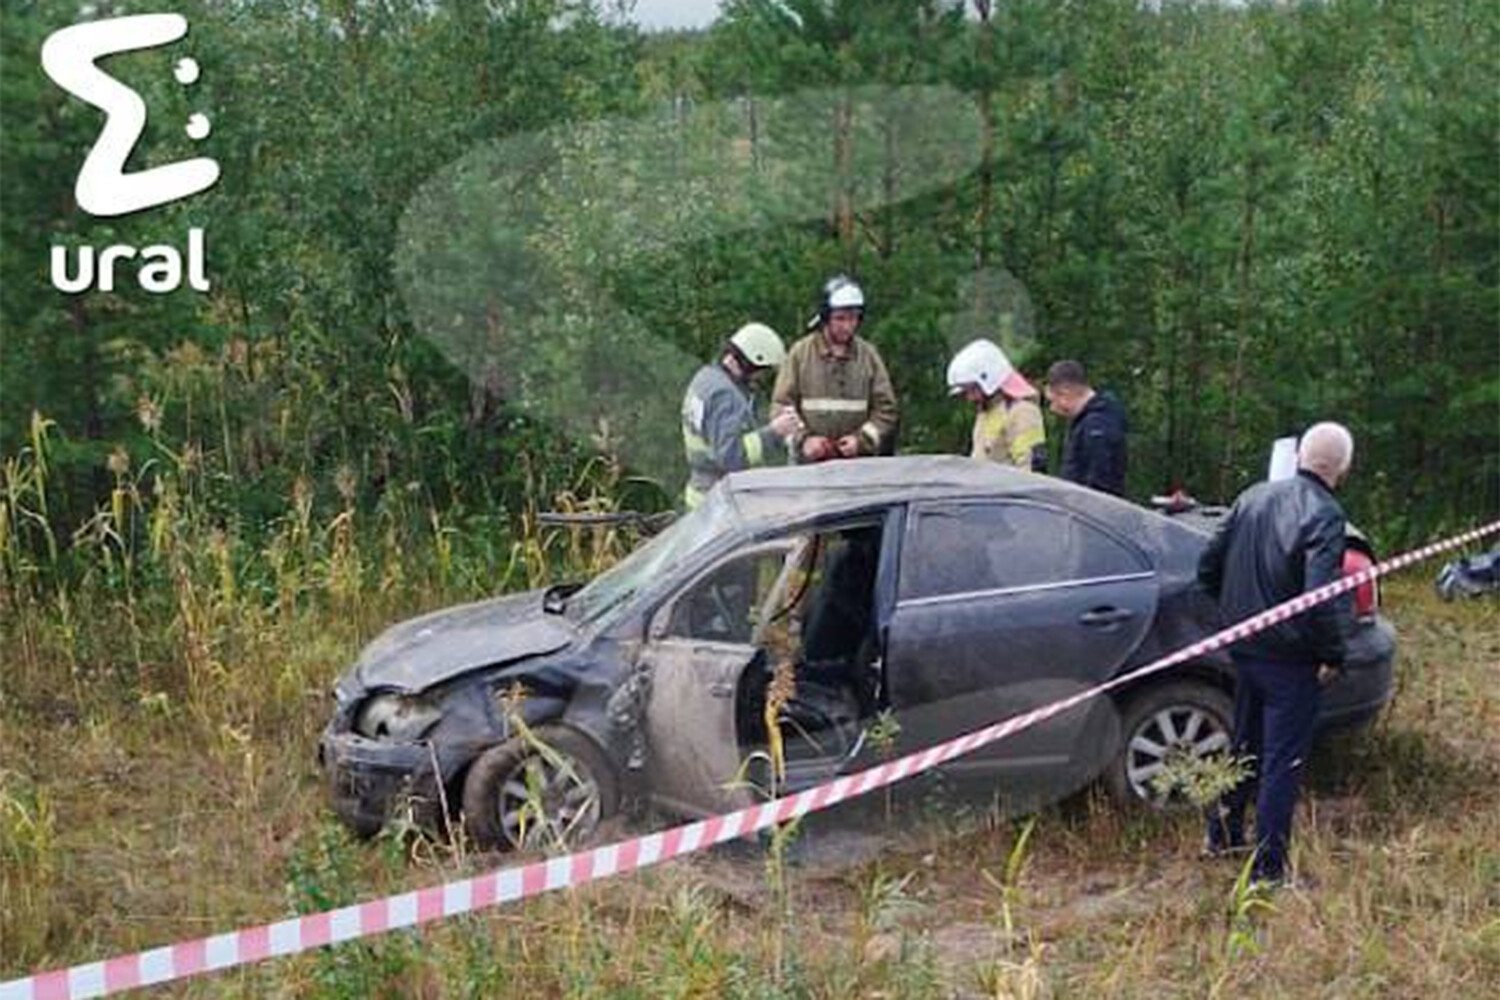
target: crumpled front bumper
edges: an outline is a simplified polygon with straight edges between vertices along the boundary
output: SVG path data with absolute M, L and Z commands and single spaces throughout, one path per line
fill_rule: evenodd
M 410 808 L 417 823 L 434 828 L 442 817 L 442 801 L 434 776 L 432 751 L 427 744 L 393 743 L 368 739 L 350 731 L 337 729 L 335 724 L 326 729 L 320 740 L 318 752 L 319 763 L 329 785 L 331 803 L 336 814 L 359 836 L 368 837 L 378 832 L 398 809 Z

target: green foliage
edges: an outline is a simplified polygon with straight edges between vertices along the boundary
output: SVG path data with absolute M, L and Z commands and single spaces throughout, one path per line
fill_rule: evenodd
M 189 150 L 178 123 L 192 110 L 210 110 L 224 181 L 202 197 L 109 222 L 80 214 L 68 185 L 99 117 L 48 82 L 34 57 L 45 35 L 74 17 L 71 5 L 12 3 L 0 28 L 4 139 L 0 149 L 0 455 L 21 456 L 35 410 L 49 419 L 51 524 L 85 526 L 121 485 L 108 463 L 128 462 L 130 488 L 149 496 L 163 471 L 198 470 L 194 489 L 222 528 L 257 541 L 295 517 L 294 493 L 344 506 L 335 481 L 351 484 L 355 516 L 428 516 L 445 531 L 492 540 L 532 487 L 551 497 L 600 453 L 672 491 L 681 471 L 673 421 L 681 380 L 737 324 L 754 317 L 797 332 L 824 277 L 842 269 L 859 275 L 872 297 L 867 333 L 883 350 L 903 400 L 903 450 L 960 450 L 969 416 L 941 384 L 948 353 L 975 334 L 1000 337 L 1032 377 L 1059 357 L 1076 356 L 1124 399 L 1132 419 L 1130 493 L 1141 496 L 1181 484 L 1204 499 L 1226 499 L 1261 473 L 1269 440 L 1331 415 L 1353 427 L 1359 450 L 1349 507 L 1385 548 L 1473 518 L 1500 497 L 1500 166 L 1492 146 L 1500 125 L 1500 8 L 1482 0 L 1348 1 L 1295 5 L 976 2 L 967 21 L 954 3 L 733 0 L 708 32 L 644 38 L 588 2 L 196 0 L 183 5 L 203 80 L 188 92 L 171 81 L 169 51 L 130 54 L 110 64 L 153 108 L 138 165 L 170 161 Z M 45 279 L 50 244 L 181 243 L 189 225 L 206 229 L 212 294 L 56 293 Z M 409 289 L 435 285 L 474 334 L 480 364 L 456 357 Z M 943 86 L 954 127 L 911 129 L 921 103 L 870 95 Z M 32 567 L 56 565 L 36 528 L 10 523 Z M 450 204 L 421 195 L 431 181 L 463 170 Z M 402 257 L 413 240 L 442 253 Z
M 65 929 L 66 920 L 46 904 L 55 891 L 61 861 L 58 843 L 57 819 L 53 802 L 46 787 L 8 769 L 0 769 L 0 904 L 0 931 L 10 952 L 34 961 L 47 952 L 51 939 Z
M 351 1000 L 368 997 L 396 997 L 405 995 L 404 972 L 413 966 L 416 953 L 411 935 L 400 933 L 317 951 L 310 956 L 314 985 L 307 995 L 329 1000 Z M 303 843 L 288 863 L 288 888 L 297 913 L 315 913 L 356 902 L 355 850 L 345 829 L 329 821 L 310 831 L 310 843 Z
M 1218 996 L 1229 968 L 1239 961 L 1257 956 L 1262 952 L 1257 935 L 1257 922 L 1276 912 L 1276 907 L 1271 901 L 1274 887 L 1253 878 L 1254 857 L 1250 856 L 1242 865 L 1230 892 L 1226 913 L 1225 937 L 1219 959 L 1223 968 L 1210 992 L 1210 996 Z
M 1175 795 L 1200 809 L 1211 805 L 1253 774 L 1253 758 L 1219 754 L 1200 756 L 1182 752 L 1168 758 L 1162 771 L 1150 780 L 1154 791 L 1164 799 L 1169 799 Z

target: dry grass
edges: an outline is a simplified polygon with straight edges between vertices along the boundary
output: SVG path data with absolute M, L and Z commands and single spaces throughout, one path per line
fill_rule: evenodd
M 1042 814 L 1023 845 L 1020 824 L 982 806 L 914 794 L 890 815 L 884 803 L 810 823 L 773 879 L 757 849 L 742 849 L 448 924 L 175 986 L 166 994 L 223 997 L 1152 997 L 1492 997 L 1500 963 L 1500 601 L 1445 605 L 1432 597 L 1427 566 L 1389 584 L 1385 607 L 1402 632 L 1399 700 L 1373 732 L 1326 750 L 1299 823 L 1298 866 L 1322 880 L 1314 892 L 1284 891 L 1263 907 L 1236 890 L 1235 869 L 1200 864 L 1196 822 L 1124 816 L 1096 800 Z M 431 514 L 398 515 L 433 527 L 425 541 L 390 537 L 398 518 L 297 507 L 261 549 L 196 522 L 186 498 L 167 516 L 128 482 L 92 538 L 87 571 L 64 586 L 47 583 L 46 544 L 23 547 L 14 529 L 43 503 L 34 481 L 11 480 L 8 493 L 0 701 L 0 977 L 100 957 L 449 878 L 495 859 L 467 859 L 419 837 L 352 844 L 328 818 L 313 754 L 333 677 L 383 623 L 474 592 L 453 535 Z M 512 551 L 517 584 L 546 572 L 547 542 L 532 536 Z M 597 560 L 606 544 L 590 538 L 580 557 Z M 131 516 L 158 528 L 121 530 Z

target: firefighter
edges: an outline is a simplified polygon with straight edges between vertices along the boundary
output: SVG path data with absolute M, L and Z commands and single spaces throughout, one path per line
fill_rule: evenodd
M 971 458 L 994 461 L 1035 472 L 1046 472 L 1047 456 L 1043 418 L 1038 402 L 1039 393 L 1014 367 L 1001 349 L 990 340 L 980 339 L 970 343 L 955 355 L 948 367 L 947 380 L 951 395 L 961 395 L 976 407 L 972 435 Z
M 718 361 L 702 366 L 691 381 L 684 396 L 681 413 L 682 431 L 689 472 L 683 500 L 688 510 L 696 508 L 713 485 L 726 474 L 767 464 L 802 427 L 796 413 L 782 408 L 767 424 L 759 425 L 750 391 L 751 383 L 783 362 L 787 354 L 781 336 L 764 324 L 749 322 L 730 336 Z
M 893 453 L 899 408 L 888 371 L 876 347 L 858 335 L 865 311 L 865 298 L 859 285 L 842 274 L 829 280 L 823 288 L 818 311 L 808 324 L 809 333 L 794 344 L 778 374 L 773 393 L 774 404 L 797 412 L 805 427 L 795 454 L 800 461 L 812 463 L 833 459 Z

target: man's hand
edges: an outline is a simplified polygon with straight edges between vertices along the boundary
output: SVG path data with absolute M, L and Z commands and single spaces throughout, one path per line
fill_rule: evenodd
M 844 458 L 853 458 L 858 456 L 859 452 L 859 440 L 857 435 L 850 434 L 839 439 L 836 446 L 838 455 Z
M 801 419 L 795 410 L 791 408 L 783 408 L 770 420 L 770 428 L 773 433 L 784 440 L 789 440 L 804 428 Z
M 836 448 L 833 441 L 827 437 L 818 435 L 806 437 L 802 444 L 802 457 L 808 462 L 821 462 L 836 456 Z
M 1339 676 L 1341 672 L 1341 668 L 1325 664 L 1319 664 L 1317 672 L 1317 680 L 1320 686 L 1326 687 L 1335 681 Z

